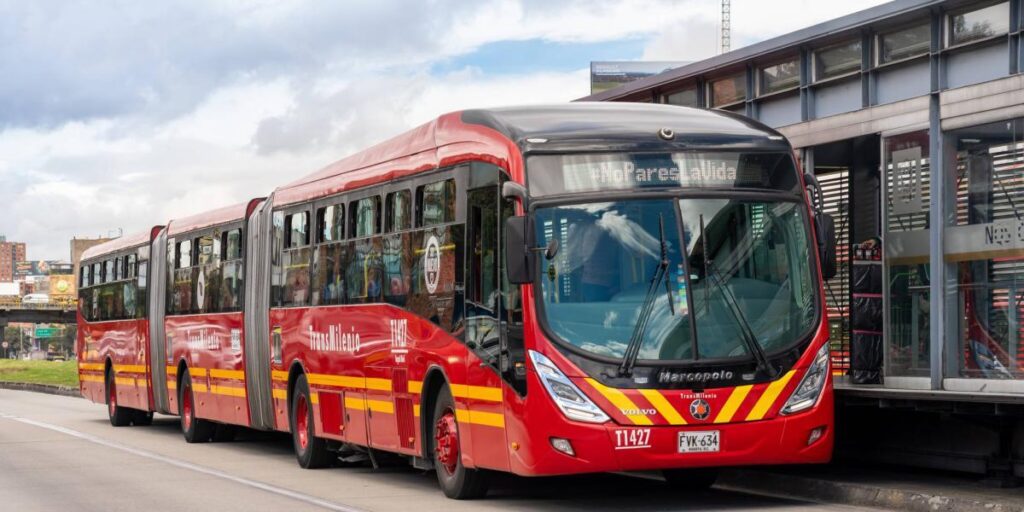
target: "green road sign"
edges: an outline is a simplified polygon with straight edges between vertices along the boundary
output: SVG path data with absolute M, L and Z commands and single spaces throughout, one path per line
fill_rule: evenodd
M 36 327 L 34 333 L 34 337 L 39 338 L 53 338 L 59 336 L 59 328 L 55 327 Z

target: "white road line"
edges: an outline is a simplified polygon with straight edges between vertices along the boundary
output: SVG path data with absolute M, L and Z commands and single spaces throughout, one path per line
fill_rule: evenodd
M 56 425 L 16 416 L 0 412 L 0 418 L 15 421 L 50 430 L 90 442 L 175 466 L 223 479 L 257 489 L 293 499 L 326 509 L 341 512 L 364 512 L 360 509 L 339 504 L 265 483 L 233 475 L 222 471 L 121 444 L 110 441 L 88 434 Z

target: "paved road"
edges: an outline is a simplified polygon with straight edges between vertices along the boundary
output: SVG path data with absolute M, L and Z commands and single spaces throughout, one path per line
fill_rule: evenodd
M 37 511 L 188 510 L 192 511 L 333 510 L 402 511 L 521 510 L 586 511 L 595 510 L 859 510 L 852 507 L 837 507 L 737 493 L 718 489 L 687 495 L 670 490 L 660 482 L 616 475 L 531 479 L 503 476 L 496 480 L 488 500 L 459 503 L 442 497 L 433 474 L 402 467 L 373 470 L 368 467 L 341 467 L 311 471 L 298 468 L 287 436 L 250 432 L 231 443 L 188 445 L 182 440 L 176 417 L 158 417 L 152 427 L 110 427 L 103 407 L 80 399 L 0 389 L 0 509 L 24 512 Z

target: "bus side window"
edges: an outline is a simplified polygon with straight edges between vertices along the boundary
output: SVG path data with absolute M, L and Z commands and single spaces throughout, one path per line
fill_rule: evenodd
M 284 224 L 287 229 L 285 235 L 285 249 L 282 256 L 282 264 L 284 268 L 284 287 L 283 306 L 299 306 L 308 305 L 310 301 L 310 264 L 311 260 L 309 215 L 309 211 L 299 211 L 286 216 Z
M 272 260 L 271 281 L 271 293 L 270 302 L 271 306 L 278 307 L 282 306 L 284 294 L 284 284 L 282 264 L 284 245 L 285 215 L 280 211 L 274 211 L 272 218 L 272 245 L 271 256 Z

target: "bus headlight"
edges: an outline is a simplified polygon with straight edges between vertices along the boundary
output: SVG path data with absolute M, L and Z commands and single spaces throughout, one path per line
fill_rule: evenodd
M 830 353 L 829 346 L 827 342 L 819 351 L 800 383 L 781 410 L 781 414 L 786 415 L 805 410 L 811 407 L 817 402 L 828 376 Z
M 547 392 L 565 416 L 573 420 L 591 423 L 603 423 L 609 421 L 609 417 L 598 407 L 567 377 L 559 370 L 551 360 L 536 351 L 530 350 L 529 354 L 535 368 Z

